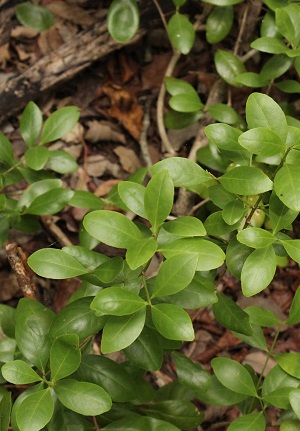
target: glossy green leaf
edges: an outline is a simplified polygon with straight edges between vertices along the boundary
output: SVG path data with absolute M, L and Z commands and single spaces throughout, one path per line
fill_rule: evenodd
M 211 383 L 211 375 L 201 367 L 198 363 L 194 362 L 190 359 L 182 354 L 177 352 L 173 352 L 172 357 L 175 363 L 177 376 L 180 383 L 188 387 L 197 393 L 197 391 L 206 391 Z
M 207 405 L 226 406 L 234 405 L 241 402 L 247 398 L 248 396 L 233 391 L 227 388 L 219 382 L 215 375 L 211 375 L 211 382 L 207 390 L 203 392 L 199 391 L 197 393 L 197 397 Z
M 266 352 L 268 352 L 268 348 L 264 334 L 262 329 L 260 326 L 256 325 L 251 322 L 251 327 L 253 332 L 252 335 L 247 335 L 234 331 L 232 331 L 233 334 L 242 341 L 248 345 Z
M 248 126 L 252 129 L 259 127 L 268 128 L 280 137 L 283 142 L 285 142 L 287 135 L 287 124 L 285 115 L 282 109 L 271 97 L 264 94 L 258 93 L 252 93 L 248 98 L 246 104 L 246 118 Z
M 79 347 L 79 338 L 77 334 L 67 334 L 59 337 L 54 340 L 51 347 L 50 354 L 50 360 L 51 380 L 56 381 L 68 376 L 77 370 L 80 364 L 81 360 L 81 353 Z
M 276 9 L 275 14 L 276 23 L 280 32 L 287 40 L 293 47 L 298 47 L 300 42 L 300 28 L 299 24 L 300 18 L 300 10 L 299 5 L 295 3 L 295 4 L 292 3 L 287 6 L 283 8 Z
M 33 383 L 42 380 L 42 378 L 25 362 L 21 360 L 15 360 L 11 362 L 7 362 L 2 368 L 1 371 L 4 378 L 9 382 L 17 385 L 24 384 Z
M 271 157 L 277 154 L 282 153 L 286 150 L 285 144 L 278 135 L 271 130 L 267 128 L 263 127 L 259 127 L 249 130 L 244 133 L 239 137 L 239 144 L 250 152 L 254 154 L 258 154 L 262 157 Z
M 139 367 L 148 371 L 153 371 L 157 370 L 161 367 L 163 359 L 163 351 L 158 338 L 155 332 L 146 326 L 145 326 L 143 330 L 139 336 L 131 345 L 124 349 L 124 352 L 130 361 L 135 365 Z
M 228 123 L 226 124 L 232 125 L 243 122 L 240 116 L 237 112 L 236 112 L 234 108 L 226 104 L 217 103 L 217 104 L 210 105 L 207 109 L 207 110 L 214 119 L 223 123 Z
M 300 240 L 291 240 L 287 239 L 289 240 L 280 240 L 281 243 L 285 249 L 288 255 L 294 260 L 299 263 L 300 263 Z
M 96 311 L 99 315 L 106 315 L 123 316 L 135 313 L 145 307 L 147 303 L 139 296 L 131 292 L 124 289 L 113 286 L 102 290 L 96 295 L 91 304 L 91 309 Z
M 145 187 L 140 184 L 134 182 L 128 181 L 123 181 L 118 184 L 118 192 L 122 200 L 127 207 L 133 212 L 141 217 L 147 219 L 147 215 L 144 207 Z
M 163 431 L 180 431 L 180 429 L 174 425 L 164 421 L 150 417 L 140 416 L 135 414 L 133 415 L 131 414 L 126 417 L 113 422 L 103 428 L 103 431 Z
M 268 373 L 265 378 L 262 387 L 262 396 L 265 401 L 269 402 L 279 408 L 283 408 L 285 409 L 290 407 L 288 396 L 291 391 L 299 386 L 299 380 L 291 376 L 284 371 L 282 369 L 279 365 L 275 365 Z
M 240 73 L 235 79 L 236 82 L 240 84 L 248 87 L 257 88 L 266 86 L 269 82 L 268 80 L 259 74 L 254 72 L 243 72 L 245 73 Z
M 220 149 L 232 151 L 241 151 L 242 149 L 239 143 L 238 144 L 238 139 L 242 132 L 238 129 L 226 124 L 220 124 L 214 124 L 208 125 L 205 129 L 205 133 L 210 141 L 214 144 Z
M 113 247 L 124 248 L 132 246 L 135 241 L 143 238 L 142 234 L 133 222 L 124 215 L 115 211 L 103 210 L 94 211 L 86 215 L 83 221 L 84 227 L 89 234 L 99 240 Z
M 50 420 L 53 414 L 54 408 L 54 404 L 49 387 L 48 389 L 40 390 L 33 393 L 27 396 L 21 403 L 17 411 L 16 415 L 16 419 L 18 426 L 21 431 L 38 431 L 42 429 Z
M 211 201 L 217 206 L 222 209 L 229 203 L 235 200 L 236 196 L 228 191 L 219 183 L 215 185 L 208 188 L 208 196 Z
M 38 143 L 38 139 L 42 128 L 43 120 L 42 113 L 38 106 L 32 101 L 27 104 L 21 116 L 20 123 L 20 133 L 25 143 L 28 147 L 32 147 Z
M 67 106 L 58 109 L 49 116 L 45 122 L 42 131 L 41 140 L 40 145 L 54 141 L 63 137 L 69 132 L 71 131 L 79 119 L 80 113 L 77 107 L 73 106 Z
M 263 193 L 272 189 L 273 184 L 269 177 L 259 169 L 254 167 L 246 166 L 239 166 L 232 169 L 219 178 L 220 182 L 225 189 L 232 193 L 243 195 L 253 195 Z
M 102 337 L 101 347 L 102 353 L 106 354 L 113 352 L 118 351 L 127 347 L 139 336 L 144 326 L 145 322 L 146 312 L 145 307 L 139 311 L 133 314 L 125 316 L 111 316 L 107 321 L 104 327 Z
M 294 211 L 300 211 L 300 183 L 299 170 L 298 166 L 294 165 L 285 165 L 280 168 L 275 177 L 274 182 L 274 187 L 276 194 L 281 201 L 289 208 Z
M 98 267 L 105 262 L 109 260 L 108 257 L 98 252 L 92 251 L 82 246 L 67 246 L 62 248 L 62 251 L 74 257 L 83 266 L 90 271 L 92 271 Z
M 192 48 L 194 43 L 195 37 L 195 30 L 192 24 L 186 16 L 177 12 L 171 17 L 168 23 L 167 30 L 170 41 L 174 49 L 178 51 L 182 54 L 188 54 Z
M 71 379 L 64 379 L 55 383 L 54 390 L 58 398 L 63 405 L 71 410 L 83 415 L 90 416 L 99 415 L 111 409 L 112 403 L 111 399 L 105 390 L 99 386 L 95 384 L 87 382 L 81 382 Z
M 237 419 L 234 420 L 229 426 L 227 430 L 228 431 L 265 431 L 266 424 L 266 420 L 264 416 L 263 412 L 252 412 L 254 413 L 247 414 L 242 416 Z
M 296 379 L 300 379 L 300 354 L 298 353 L 281 353 L 279 354 L 275 354 L 274 357 L 278 365 L 287 373 L 292 376 L 298 378 Z
M 69 205 L 79 208 L 97 209 L 101 209 L 104 205 L 104 202 L 98 197 L 92 193 L 88 191 L 82 190 L 75 190 L 73 195 L 72 197 L 69 201 Z
M 36 170 L 40 170 L 44 167 L 48 160 L 49 155 L 49 151 L 48 148 L 44 147 L 30 147 L 25 153 L 25 159 L 26 163 L 31 169 Z
M 249 316 L 250 318 L 250 322 L 263 327 L 272 327 L 278 324 L 279 322 L 279 318 L 275 315 L 273 311 L 269 310 L 269 309 L 258 306 L 253 305 L 246 308 L 245 311 Z
M 94 311 L 90 309 L 90 305 L 93 298 L 89 297 L 85 297 L 72 302 L 63 308 L 55 317 L 50 329 L 49 335 L 52 339 L 56 339 L 56 338 L 66 334 L 77 334 L 79 338 L 80 343 L 87 339 L 89 337 L 96 334 L 99 330 L 103 328 L 106 318 L 104 317 L 97 317 Z
M 23 193 L 18 202 L 17 207 L 21 210 L 30 206 L 33 201 L 41 195 L 54 189 L 60 189 L 62 186 L 62 181 L 58 179 L 47 179 L 43 180 L 37 181 L 30 185 Z
M 199 94 L 197 92 L 192 85 L 185 81 L 181 79 L 179 79 L 172 77 L 167 76 L 164 79 L 165 84 L 167 92 L 171 95 L 174 96 L 184 94 L 193 98 Z
M 172 209 L 174 197 L 174 187 L 173 182 L 167 170 L 154 174 L 147 185 L 145 192 L 144 203 L 145 210 L 147 215 L 147 218 L 150 222 L 155 233 L 158 228 L 164 221 L 170 213 Z
M 211 363 L 215 374 L 218 379 L 224 386 L 233 391 L 239 393 L 251 396 L 257 396 L 257 393 L 255 385 L 249 372 L 244 366 L 237 362 L 231 359 L 227 358 L 214 358 Z
M 272 54 L 281 54 L 285 53 L 288 49 L 288 48 L 285 43 L 281 40 L 275 37 L 272 37 L 266 36 L 264 37 L 258 38 L 251 43 L 251 48 L 254 48 L 260 51 Z
M 133 246 L 128 248 L 126 254 L 126 260 L 131 269 L 134 270 L 145 264 L 152 258 L 155 253 L 157 249 L 157 242 L 153 236 L 148 238 L 144 238 L 140 240 L 135 242 Z
M 117 277 L 121 272 L 123 270 L 124 264 L 124 260 L 120 257 L 114 257 L 107 260 L 94 270 L 93 273 L 101 282 L 106 283 L 110 283 L 117 278 Z
M 1 131 L 0 132 L 0 161 L 2 161 L 7 163 L 10 165 L 14 164 L 13 148 L 11 143 Z
M 155 282 L 152 295 L 152 298 L 159 296 L 171 295 L 176 293 L 182 290 L 190 284 L 195 274 L 198 262 L 198 258 L 197 254 L 180 254 L 171 257 L 164 261 L 162 265 L 160 266 Z
M 205 271 L 217 268 L 223 264 L 225 257 L 224 253 L 220 247 L 210 241 L 199 238 L 183 238 L 172 242 L 163 247 L 160 248 L 161 253 L 168 259 L 174 256 L 181 255 L 192 255 L 196 254 L 198 257 L 197 271 Z
M 289 316 L 286 323 L 289 325 L 294 325 L 300 322 L 300 288 L 298 287 L 294 295 L 291 306 L 290 305 Z
M 223 80 L 234 87 L 239 87 L 241 86 L 235 79 L 238 75 L 246 71 L 245 67 L 241 60 L 231 52 L 219 49 L 215 54 L 214 59 L 216 70 Z
M 176 157 L 171 157 L 163 160 L 157 163 L 150 168 L 150 173 L 154 175 L 161 171 L 168 170 L 175 187 L 184 187 L 190 190 L 198 192 L 199 185 L 201 185 L 208 181 L 211 177 L 208 172 L 192 161 L 186 158 Z
M 2 395 L 2 397 L 0 401 L 0 429 L 4 431 L 8 430 L 9 429 L 10 417 L 12 401 L 11 398 L 11 393 L 7 391 L 5 391 Z
M 289 395 L 289 400 L 292 408 L 298 419 L 300 419 L 300 389 L 295 389 L 291 391 Z
M 108 30 L 112 38 L 121 43 L 126 43 L 134 36 L 138 29 L 139 25 L 139 12 L 137 4 L 135 0 L 113 0 L 111 4 L 107 13 L 107 24 Z
M 248 335 L 252 335 L 253 331 L 250 322 L 248 314 L 244 311 L 231 299 L 227 296 L 222 293 L 217 293 L 218 302 L 214 303 L 212 308 L 215 317 L 218 322 L 222 325 L 228 329 L 235 331 L 242 334 Z
M 226 204 L 222 211 L 222 216 L 225 222 L 230 225 L 233 225 L 239 221 L 245 214 L 245 206 L 243 202 L 238 198 L 235 199 L 227 204 Z
M 40 32 L 44 31 L 51 27 L 54 23 L 54 16 L 49 10 L 44 7 L 34 4 L 30 2 L 26 2 L 19 4 L 16 8 L 16 15 L 18 20 L 22 25 L 26 27 L 30 27 Z
M 58 431 L 56 430 L 65 431 L 72 431 L 72 429 L 78 431 L 94 431 L 93 426 L 85 417 L 78 414 L 64 407 L 56 397 L 54 408 L 54 413 L 50 421 L 47 425 L 47 431 Z
M 262 68 L 260 73 L 261 77 L 262 77 L 269 80 L 278 78 L 279 77 L 289 70 L 293 62 L 293 60 L 285 55 L 283 54 L 278 54 L 280 55 L 275 55 L 265 62 Z M 265 15 L 264 19 L 264 21 L 266 17 Z
M 241 275 L 242 291 L 245 296 L 252 296 L 260 292 L 267 287 L 272 280 L 275 274 L 276 268 L 276 257 L 273 246 L 270 245 L 266 247 L 254 250 L 247 258 L 242 269 Z
M 180 94 L 173 96 L 169 101 L 169 106 L 175 111 L 183 113 L 193 113 L 199 111 L 203 108 L 203 105 L 198 95 L 192 96 L 184 94 Z
M 285 93 L 291 94 L 300 93 L 300 84 L 298 81 L 292 80 L 285 80 L 275 84 L 277 88 L 278 88 Z
M 171 221 L 164 223 L 163 228 L 168 232 L 174 235 L 179 236 L 185 237 L 204 236 L 206 235 L 206 231 L 204 227 L 202 222 L 198 219 L 194 217 L 188 216 L 183 216 Z
M 7 337 L 14 338 L 15 336 L 15 312 L 16 314 L 15 308 L 12 307 L 4 304 L 0 304 L 0 325 L 1 329 Z
M 152 319 L 155 326 L 159 333 L 168 339 L 175 340 L 179 340 L 192 341 L 194 338 L 194 332 L 192 323 L 190 318 L 188 314 L 181 308 L 175 305 L 171 304 L 158 304 L 151 307 Z
M 69 278 L 78 276 L 84 274 L 89 273 L 82 264 L 72 256 L 66 253 L 61 250 L 55 249 L 45 248 L 37 251 L 32 254 L 28 259 L 28 264 L 32 270 L 41 276 L 46 278 L 61 279 Z
M 55 316 L 54 313 L 36 301 L 26 298 L 22 298 L 18 303 L 16 314 L 16 334 L 15 334 L 18 347 L 24 357 L 41 370 L 44 370 L 49 357 L 50 347 L 50 342 L 48 335 L 51 324 Z
M 175 110 L 170 109 L 164 116 L 164 124 L 167 130 L 168 129 L 183 129 L 195 123 L 201 118 L 202 114 L 201 112 L 188 112 L 188 113 L 173 111 Z
M 25 209 L 26 214 L 41 215 L 49 215 L 54 214 L 62 210 L 66 206 L 73 195 L 73 191 L 66 189 L 55 189 L 47 192 L 35 198 L 26 210 Z
M 66 152 L 62 150 L 53 150 L 49 151 L 49 157 L 47 163 L 47 167 L 52 170 L 58 173 L 63 174 L 68 174 L 74 172 L 78 167 L 77 163 L 76 162 L 72 156 Z
M 269 211 L 268 215 L 271 221 L 272 225 L 272 229 L 273 233 L 279 232 L 281 230 L 289 227 L 292 222 L 294 221 L 298 214 L 298 211 L 295 211 L 287 207 L 277 196 L 274 192 L 270 195 L 269 206 Z
M 244 229 L 238 233 L 237 237 L 238 241 L 245 245 L 249 247 L 256 248 L 263 248 L 268 246 L 272 244 L 277 241 L 277 238 L 271 233 L 263 229 L 255 227 L 249 227 Z
M 231 29 L 233 23 L 234 13 L 232 5 L 225 7 L 215 7 L 209 15 L 206 21 L 206 38 L 209 43 L 213 44 L 217 43 L 221 41 L 227 36 Z

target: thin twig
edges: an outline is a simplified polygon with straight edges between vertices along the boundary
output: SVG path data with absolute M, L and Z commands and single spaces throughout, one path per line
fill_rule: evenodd
M 157 0 L 153 0 L 153 2 L 155 5 L 159 13 L 161 19 L 166 31 L 167 31 L 167 23 L 165 17 L 161 8 Z
M 42 215 L 41 220 L 45 228 L 56 241 L 63 247 L 67 246 L 71 246 L 73 245 L 71 241 L 69 239 L 56 224 L 53 219 L 53 217 L 49 215 L 50 216 L 43 216 Z
M 244 11 L 241 23 L 239 30 L 239 33 L 234 47 L 233 54 L 236 55 L 237 55 L 241 44 L 247 21 L 248 14 L 249 10 L 249 3 L 247 3 Z
M 142 130 L 141 130 L 139 142 L 141 150 L 142 156 L 147 167 L 151 167 L 153 164 L 149 151 L 147 139 L 147 134 L 151 123 L 150 120 L 150 110 L 152 101 L 152 97 L 147 97 L 145 101 L 145 110 L 144 114 Z

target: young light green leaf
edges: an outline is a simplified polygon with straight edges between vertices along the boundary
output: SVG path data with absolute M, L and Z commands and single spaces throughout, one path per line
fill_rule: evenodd
M 77 163 L 76 162 L 72 156 L 66 152 L 61 150 L 52 150 L 50 151 L 49 152 L 49 157 L 47 163 L 47 167 L 52 170 L 61 174 L 68 174 L 74 172 L 78 167 Z
M 277 134 L 267 128 L 263 127 L 258 127 L 247 131 L 240 135 L 239 140 L 240 145 L 245 148 L 250 152 L 254 154 L 258 154 L 262 157 L 271 157 L 277 154 L 282 153 L 286 150 L 285 144 Z
M 69 132 L 71 131 L 79 119 L 80 113 L 77 107 L 73 106 L 67 106 L 58 109 L 49 116 L 45 122 L 42 131 L 41 139 L 40 144 L 42 145 L 54 141 L 63 137 Z
M 244 366 L 237 362 L 231 359 L 227 358 L 214 358 L 211 363 L 215 374 L 217 378 L 224 386 L 233 391 L 239 393 L 247 395 L 256 397 L 257 393 L 255 385 L 249 372 Z
M 260 292 L 267 287 L 272 280 L 275 274 L 276 268 L 276 257 L 273 246 L 270 245 L 266 247 L 254 250 L 247 258 L 242 269 L 241 275 L 242 291 L 245 296 L 252 296 Z
M 206 231 L 201 221 L 195 217 L 187 216 L 183 216 L 171 221 L 164 223 L 163 226 L 164 230 L 174 235 L 184 237 L 206 236 Z
M 246 414 L 233 421 L 229 426 L 227 430 L 228 431 L 265 431 L 266 424 L 266 420 L 264 416 L 263 412 L 252 412 L 254 413 Z
M 300 322 L 300 290 L 299 285 L 298 287 L 293 298 L 291 306 L 289 312 L 289 316 L 287 320 L 287 324 L 290 325 L 294 325 Z
M 27 384 L 36 382 L 42 380 L 42 378 L 25 362 L 21 360 L 15 360 L 4 364 L 1 370 L 3 377 L 9 382 L 18 385 L 23 384 Z
M 87 416 L 93 416 L 102 414 L 111 409 L 112 403 L 111 398 L 105 390 L 96 384 L 85 382 L 81 382 L 71 379 L 64 379 L 55 383 L 54 390 L 59 400 L 64 406 L 77 413 Z
M 101 315 L 106 315 L 123 316 L 132 314 L 144 308 L 147 304 L 141 297 L 131 292 L 124 289 L 113 286 L 102 290 L 96 295 L 91 304 L 91 309 L 94 310 Z
M 153 175 L 146 187 L 144 199 L 144 205 L 147 216 L 147 218 L 150 222 L 152 226 L 152 229 L 156 232 L 158 228 L 164 221 L 171 212 L 174 198 L 174 187 L 172 179 L 170 177 L 169 172 L 166 170 Z
M 289 240 L 280 240 L 281 243 L 285 249 L 288 255 L 294 260 L 298 263 L 300 263 L 300 240 L 292 240 L 287 239 Z
M 250 87 L 257 88 L 266 86 L 269 82 L 266 78 L 262 77 L 260 74 L 253 72 L 246 72 L 239 74 L 235 79 L 237 83 Z
M 134 36 L 138 29 L 139 25 L 139 18 L 140 16 L 137 4 L 135 0 L 113 0 L 111 4 L 107 13 L 107 24 L 108 30 L 112 38 L 121 43 L 126 43 Z
M 89 234 L 99 240 L 113 247 L 123 248 L 127 248 L 133 245 L 138 240 L 142 239 L 143 237 L 140 231 L 132 221 L 122 214 L 117 212 L 106 210 L 100 210 L 98 211 L 94 211 L 86 215 L 83 221 L 84 227 Z
M 229 125 L 220 123 L 221 124 L 214 124 L 208 125 L 205 129 L 205 133 L 210 141 L 214 144 L 220 149 L 232 151 L 241 151 L 242 148 L 238 142 L 239 137 L 242 133 L 240 130 Z
M 27 396 L 21 403 L 16 413 L 16 418 L 17 424 L 21 431 L 38 431 L 42 429 L 50 420 L 53 414 L 54 408 L 54 404 L 49 387 L 48 389 L 40 390 L 33 393 Z
M 281 201 L 289 208 L 294 211 L 300 211 L 300 181 L 299 170 L 298 166 L 294 165 L 289 165 L 285 164 L 284 166 L 280 168 L 275 177 L 274 182 L 274 187 L 276 194 Z
M 215 317 L 218 322 L 228 329 L 235 331 L 242 334 L 248 335 L 252 335 L 253 333 L 248 314 L 244 311 L 231 299 L 227 296 L 221 293 L 217 293 L 218 302 L 214 303 L 212 308 Z
M 51 347 L 50 354 L 50 360 L 51 380 L 55 382 L 56 381 L 68 376 L 77 370 L 80 364 L 81 360 L 81 352 L 79 348 L 79 338 L 77 334 L 65 334 L 67 335 L 62 335 L 54 340 Z
M 192 323 L 190 318 L 188 314 L 181 308 L 175 305 L 171 304 L 158 304 L 151 307 L 152 319 L 155 326 L 159 333 L 168 339 L 175 340 L 179 340 L 192 341 L 194 338 L 194 332 Z
M 134 270 L 145 264 L 152 258 L 155 253 L 157 249 L 157 241 L 153 236 L 148 238 L 144 238 L 135 242 L 133 246 L 128 248 L 126 254 L 126 260 L 130 268 Z
M 13 148 L 11 143 L 1 131 L 0 132 L 0 161 L 2 161 L 7 163 L 10 165 L 14 164 Z
M 279 366 L 287 373 L 292 376 L 298 378 L 296 379 L 300 379 L 300 354 L 298 353 L 281 353 L 279 354 L 275 354 L 274 357 Z
M 263 248 L 268 246 L 272 244 L 277 241 L 277 238 L 271 233 L 263 229 L 255 227 L 249 227 L 244 229 L 238 233 L 237 237 L 238 241 L 245 245 L 249 247 L 256 248 Z
M 173 352 L 172 357 L 175 363 L 176 367 L 176 372 L 178 377 L 178 381 L 182 384 L 190 388 L 197 393 L 198 390 L 202 392 L 207 390 L 211 382 L 211 375 L 207 371 L 203 370 L 200 364 L 194 362 L 190 359 L 182 354 L 177 352 Z
M 16 15 L 19 21 L 22 25 L 26 27 L 30 27 L 40 32 L 44 31 L 51 27 L 54 23 L 54 16 L 49 10 L 44 7 L 35 4 L 30 2 L 26 2 L 19 4 L 16 8 Z
M 263 36 L 265 37 L 258 38 L 254 40 L 251 44 L 251 48 L 258 49 L 256 50 L 272 54 L 283 54 L 287 52 L 288 48 L 286 44 L 281 40 L 279 38 L 267 36 Z
M 28 264 L 34 272 L 43 277 L 57 279 L 61 279 L 75 277 L 83 274 L 87 274 L 88 272 L 84 266 L 77 260 L 72 256 L 66 253 L 61 250 L 56 249 L 44 248 L 46 249 L 41 249 L 33 253 L 28 259 Z
M 222 7 L 216 6 L 209 15 L 206 21 L 206 38 L 209 44 L 213 44 L 217 43 L 223 40 L 227 36 L 231 29 L 233 22 L 234 14 L 232 6 Z
M 25 143 L 29 148 L 32 147 L 38 143 L 38 139 L 41 131 L 43 122 L 42 113 L 38 106 L 32 101 L 27 104 L 21 116 L 20 123 L 20 133 Z
M 275 192 L 272 192 L 269 202 L 269 211 L 268 215 L 271 221 L 273 233 L 276 233 L 285 228 L 289 227 L 292 222 L 294 221 L 298 214 L 298 211 L 295 211 L 287 207 L 278 197 Z
M 234 125 L 240 123 L 241 125 L 243 121 L 239 114 L 238 114 L 234 108 L 226 104 L 218 103 L 214 104 L 207 107 L 207 110 L 214 119 L 223 123 L 226 123 L 230 125 Z
M 24 213 L 28 214 L 39 215 L 45 215 L 54 214 L 60 211 L 67 205 L 69 201 L 73 196 L 74 191 L 66 189 L 55 189 L 47 192 L 35 198 L 24 212 Z
M 222 216 L 225 222 L 230 225 L 233 225 L 239 221 L 243 217 L 244 217 L 246 211 L 244 203 L 238 198 L 237 198 L 232 201 L 225 205 L 225 206 L 222 211 Z
M 147 219 L 147 215 L 145 211 L 144 205 L 145 187 L 140 184 L 134 182 L 128 181 L 123 181 L 118 184 L 118 192 L 122 200 L 127 207 L 133 212 L 141 217 Z
M 127 347 L 139 336 L 143 328 L 145 323 L 146 313 L 145 306 L 139 312 L 125 316 L 111 316 L 107 321 L 104 327 L 102 336 L 101 349 L 104 354 L 113 352 L 118 351 Z
M 168 23 L 167 30 L 170 41 L 174 49 L 178 51 L 182 54 L 188 54 L 192 48 L 194 43 L 195 37 L 195 30 L 193 26 L 189 20 L 185 15 L 176 12 L 171 18 Z
M 239 166 L 234 168 L 227 172 L 219 178 L 220 182 L 225 189 L 232 193 L 242 195 L 253 195 L 263 193 L 272 189 L 273 184 L 269 177 L 259 169 L 255 167 L 245 166 Z
M 101 209 L 104 205 L 104 202 L 99 197 L 88 191 L 82 190 L 75 190 L 72 197 L 69 201 L 69 205 L 79 208 L 97 209 Z
M 172 77 L 167 76 L 164 79 L 165 84 L 167 92 L 171 95 L 173 96 L 180 95 L 184 94 L 192 98 L 198 95 L 197 91 L 196 91 L 192 85 L 185 81 L 181 79 L 179 79 Z
M 235 79 L 238 75 L 246 71 L 245 67 L 241 60 L 235 55 L 228 51 L 218 49 L 214 57 L 214 60 L 217 71 L 223 80 L 234 87 L 239 87 L 241 86 Z
M 152 297 L 171 295 L 176 293 L 184 289 L 192 280 L 195 274 L 198 262 L 198 258 L 197 254 L 181 254 L 175 255 L 163 262 L 159 269 L 155 282 L 153 290 Z
M 49 151 L 48 148 L 44 147 L 30 147 L 25 153 L 25 159 L 26 163 L 31 169 L 36 170 L 40 170 L 44 167 L 48 160 L 49 155 Z

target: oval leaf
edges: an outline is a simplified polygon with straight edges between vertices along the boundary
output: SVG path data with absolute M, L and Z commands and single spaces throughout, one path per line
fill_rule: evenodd
M 16 420 L 19 428 L 23 431 L 38 431 L 42 429 L 50 420 L 53 414 L 54 410 L 54 404 L 49 387 L 48 389 L 42 390 L 37 391 L 29 395 L 23 400 L 18 408 L 16 415 Z
M 294 211 L 300 211 L 300 184 L 299 167 L 295 165 L 284 165 L 277 173 L 274 180 L 274 187 L 276 194 L 281 201 L 289 208 Z
M 109 8 L 107 15 L 107 22 L 108 30 L 113 39 L 121 43 L 126 43 L 134 36 L 138 29 L 139 23 L 139 12 L 137 4 L 135 0 L 113 0 Z
M 3 376 L 8 382 L 16 384 L 24 384 L 33 383 L 43 379 L 25 362 L 21 360 L 16 360 L 11 362 L 8 362 L 2 367 L 1 371 Z
M 179 340 L 192 341 L 194 338 L 194 332 L 192 323 L 190 318 L 188 314 L 181 308 L 175 305 L 171 304 L 158 304 L 151 307 L 152 319 L 154 324 L 156 328 L 161 335 L 168 339 L 175 340 Z
M 238 233 L 237 238 L 239 242 L 249 247 L 256 248 L 263 248 L 268 246 L 272 244 L 277 241 L 277 239 L 274 235 L 267 231 L 263 229 L 255 227 L 248 227 Z
M 81 353 L 79 347 L 79 337 L 75 334 L 67 334 L 56 338 L 52 344 L 50 352 L 50 363 L 51 377 L 52 381 L 56 381 L 63 378 L 68 376 L 77 370 L 80 364 L 81 358 Z
M 235 194 L 244 195 L 253 195 L 263 193 L 272 189 L 273 184 L 269 177 L 259 169 L 254 167 L 244 166 L 238 166 L 225 173 L 219 180 L 223 187 L 230 192 Z
M 37 105 L 33 102 L 29 102 L 23 112 L 21 116 L 20 123 L 20 133 L 25 143 L 28 147 L 32 147 L 37 143 L 41 130 L 43 122 L 42 114 L 40 110 Z
M 132 314 L 144 308 L 147 303 L 139 296 L 129 291 L 116 287 L 110 287 L 100 291 L 93 300 L 91 304 L 91 309 L 94 310 L 101 315 L 109 315 L 122 316 Z
M 41 140 L 40 144 L 42 145 L 46 143 L 54 141 L 61 138 L 71 131 L 79 119 L 80 113 L 77 107 L 73 106 L 67 106 L 59 109 L 50 115 L 45 122 L 42 132 Z
M 193 26 L 187 17 L 177 12 L 171 18 L 168 23 L 167 29 L 169 38 L 174 49 L 178 51 L 182 54 L 188 54 L 192 48 L 194 43 L 195 37 L 195 30 Z

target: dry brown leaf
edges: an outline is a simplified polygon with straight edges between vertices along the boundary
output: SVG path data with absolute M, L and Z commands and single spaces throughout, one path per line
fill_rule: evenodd
M 107 195 L 115 185 L 119 183 L 122 180 L 116 179 L 108 179 L 110 180 L 103 181 L 96 189 L 94 193 L 95 195 L 99 197 L 103 197 L 107 196 Z
M 250 365 L 254 370 L 256 372 L 260 374 L 263 370 L 267 357 L 267 352 L 257 351 L 256 352 L 252 352 L 246 355 L 245 359 L 243 360 L 243 364 L 248 365 Z M 271 369 L 276 365 L 276 361 L 272 358 L 268 358 L 268 362 L 266 367 L 264 370 L 263 376 L 266 376 Z
M 145 66 L 144 67 L 142 73 L 142 85 L 143 89 L 153 89 L 160 88 L 164 78 L 166 69 L 170 61 L 171 53 L 165 53 L 152 56 L 152 61 Z
M 64 40 L 61 35 L 56 26 L 51 27 L 48 31 L 46 31 L 41 33 L 39 38 L 38 39 L 38 45 L 42 54 L 46 55 L 55 50 L 59 48 L 64 42 Z
M 107 158 L 102 155 L 92 155 L 87 158 L 86 162 L 87 172 L 90 176 L 99 177 L 103 176 L 105 174 L 109 174 L 115 177 L 119 177 L 122 176 L 122 172 L 118 164 L 113 163 L 108 160 Z
M 0 64 L 3 69 L 3 71 L 6 67 L 7 61 L 10 60 L 9 44 L 7 42 L 6 44 L 0 45 Z
M 78 122 L 68 134 L 63 137 L 63 141 L 67 143 L 74 143 L 72 144 L 78 143 L 76 144 L 82 143 L 83 140 L 84 128 L 82 124 Z
M 69 4 L 64 1 L 57 1 L 49 4 L 47 7 L 53 14 L 59 17 L 78 25 L 88 26 L 94 23 L 94 19 L 90 12 L 87 11 L 78 6 L 73 4 Z
M 109 141 L 116 142 L 124 144 L 126 143 L 125 136 L 118 131 L 112 124 L 103 121 L 101 122 L 95 120 L 87 122 L 88 129 L 85 135 L 85 139 L 93 143 L 100 141 Z
M 30 39 L 36 37 L 39 33 L 38 31 L 33 29 L 34 28 L 19 26 L 15 26 L 11 31 L 11 37 L 15 39 L 21 39 L 26 38 Z
M 138 169 L 142 167 L 141 163 L 139 159 L 136 155 L 133 150 L 126 147 L 118 146 L 118 147 L 114 149 L 114 153 L 119 157 L 122 167 L 126 172 L 133 173 L 137 171 Z

